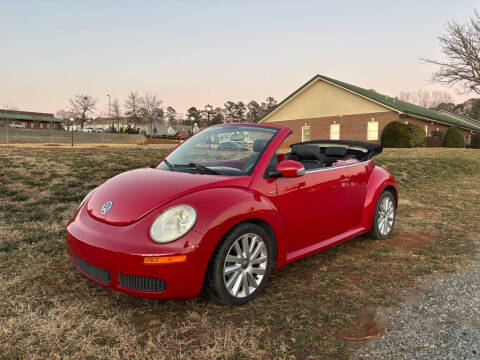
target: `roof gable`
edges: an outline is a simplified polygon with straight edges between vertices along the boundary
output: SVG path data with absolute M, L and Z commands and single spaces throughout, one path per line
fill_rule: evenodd
M 308 119 L 342 115 L 351 115 L 361 113 L 375 113 L 392 111 L 391 109 L 382 105 L 365 98 L 351 91 L 342 88 L 318 78 L 310 82 L 299 91 L 292 96 L 267 117 L 269 118 L 264 118 L 264 122 L 277 121 L 282 121 L 296 119 Z

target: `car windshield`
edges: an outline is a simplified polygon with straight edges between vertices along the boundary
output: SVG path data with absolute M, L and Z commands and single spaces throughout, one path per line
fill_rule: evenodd
M 189 139 L 167 156 L 165 160 L 160 164 L 158 168 L 164 170 L 209 174 L 228 175 L 238 176 L 251 174 L 261 156 L 272 138 L 277 134 L 278 130 L 269 127 L 242 125 L 224 125 L 207 128 Z

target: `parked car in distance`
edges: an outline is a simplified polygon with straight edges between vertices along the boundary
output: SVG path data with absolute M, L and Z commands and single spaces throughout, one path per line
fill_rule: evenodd
M 93 132 L 96 133 L 100 133 L 104 132 L 102 128 L 94 128 Z
M 217 147 L 217 150 L 226 151 L 241 151 L 241 152 L 250 150 L 248 148 L 248 147 L 232 141 L 226 141 L 228 142 L 224 142 L 220 143 Z
M 9 127 L 12 128 L 23 128 L 23 125 L 21 123 L 11 122 L 13 123 L 9 123 Z
M 206 128 L 184 142 L 153 167 L 128 171 L 110 179 L 88 193 L 80 204 L 77 212 L 67 225 L 66 240 L 68 252 L 77 268 L 86 276 L 102 286 L 135 296 L 163 299 L 195 298 L 204 288 L 216 302 L 231 305 L 242 305 L 258 296 L 265 287 L 271 271 L 299 259 L 364 233 L 375 239 L 384 239 L 390 236 L 394 228 L 398 199 L 398 191 L 394 178 L 384 169 L 375 165 L 373 157 L 383 151 L 380 145 L 353 141 L 319 140 L 293 144 L 289 153 L 279 153 L 278 149 L 291 133 L 287 127 L 259 124 L 225 124 Z M 250 150 L 225 152 L 206 141 L 215 136 L 226 138 L 240 131 L 254 141 Z
M 244 134 L 239 133 L 235 133 L 231 135 L 230 138 L 231 141 L 241 142 L 244 141 L 245 137 Z
M 95 132 L 95 129 L 92 127 L 85 127 L 87 128 L 83 128 L 82 131 L 83 132 L 92 133 L 90 132 Z

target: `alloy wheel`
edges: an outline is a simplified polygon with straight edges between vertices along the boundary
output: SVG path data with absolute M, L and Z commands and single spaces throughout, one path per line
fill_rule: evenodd
M 231 295 L 237 298 L 242 298 L 250 295 L 254 293 L 262 281 L 266 272 L 268 257 L 267 248 L 265 242 L 259 235 L 252 233 L 248 233 L 241 236 L 234 241 L 228 252 L 224 263 L 223 272 L 224 283 L 227 290 Z
M 379 208 L 378 217 L 378 229 L 381 234 L 385 237 L 390 232 L 393 226 L 395 211 L 394 202 L 390 196 L 385 196 L 382 200 Z

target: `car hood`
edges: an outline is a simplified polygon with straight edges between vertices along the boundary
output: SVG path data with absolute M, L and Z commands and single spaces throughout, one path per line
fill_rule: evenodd
M 98 220 L 112 225 L 127 225 L 137 221 L 158 207 L 172 200 L 190 193 L 214 187 L 237 186 L 248 186 L 248 176 L 239 177 L 197 174 L 167 171 L 157 169 L 147 168 L 134 170 L 117 175 L 98 187 L 87 201 L 87 210 L 89 215 Z M 102 207 L 108 208 L 108 202 L 111 202 L 111 207 L 106 213 L 102 214 Z

